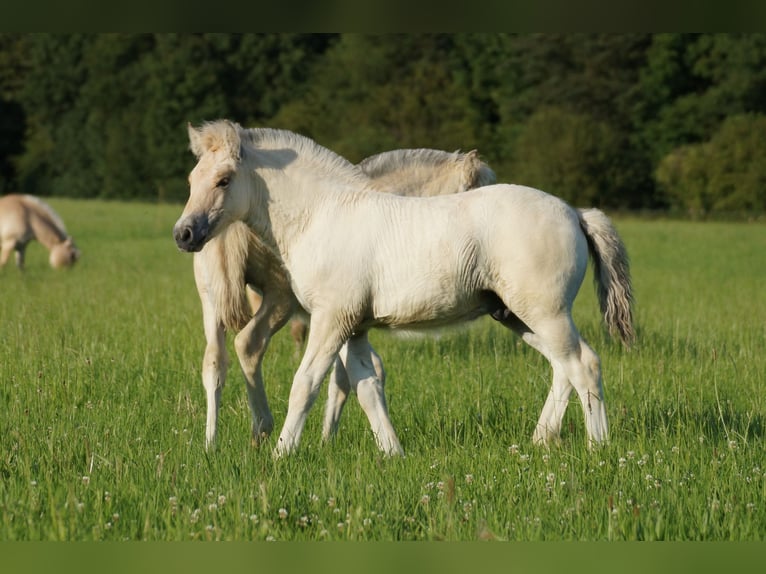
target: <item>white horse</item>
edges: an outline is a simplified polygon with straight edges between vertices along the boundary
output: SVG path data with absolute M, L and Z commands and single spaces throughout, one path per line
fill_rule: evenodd
M 79 259 L 81 255 L 72 238 L 67 234 L 63 221 L 48 204 L 36 197 L 30 195 L 10 194 L 0 198 L 0 268 L 6 264 L 11 254 L 14 250 L 17 268 L 24 270 L 26 248 L 29 242 L 36 239 L 49 250 L 49 262 L 52 268 L 59 268 L 71 266 Z
M 375 192 L 368 179 L 341 157 L 300 135 L 282 130 L 246 129 L 225 120 L 189 130 L 191 148 L 199 161 L 190 174 L 190 198 L 173 230 L 176 243 L 184 251 L 196 251 L 237 222 L 247 223 L 280 268 L 275 280 L 288 282 L 291 296 L 312 318 L 305 353 L 293 380 L 285 422 L 274 452 L 286 454 L 297 448 L 305 422 L 325 375 L 338 353 L 370 423 L 380 450 L 393 455 L 403 452 L 388 415 L 382 381 L 374 367 L 366 332 L 371 328 L 407 329 L 436 328 L 488 315 L 510 328 L 548 359 L 553 368 L 553 382 L 532 439 L 545 443 L 558 436 L 569 395 L 574 388 L 581 403 L 590 444 L 607 440 L 608 428 L 599 358 L 578 333 L 571 316 L 571 307 L 585 274 L 589 251 L 596 267 L 595 277 L 604 320 L 626 343 L 632 340 L 631 288 L 625 247 L 607 217 L 597 209 L 577 211 L 555 197 L 525 186 L 492 185 L 458 194 L 426 198 L 405 197 Z
M 280 263 L 244 223 L 237 222 L 208 242 L 203 250 L 194 254 L 194 275 L 202 306 L 206 346 L 203 362 L 202 376 L 207 400 L 206 445 L 209 449 L 215 442 L 221 393 L 225 383 L 228 363 L 225 341 L 225 329 L 236 331 L 235 348 L 245 379 L 249 403 L 253 417 L 253 438 L 256 444 L 271 433 L 273 422 L 263 386 L 261 371 L 262 359 L 271 338 L 285 323 L 285 319 L 300 308 L 291 295 L 289 282 L 282 272 Z M 358 166 L 370 179 L 373 186 L 380 191 L 412 195 L 435 195 L 441 193 L 454 193 L 495 182 L 495 174 L 479 157 L 475 150 L 465 153 L 425 149 L 407 149 L 384 152 L 363 160 Z M 328 388 L 329 396 L 323 433 L 326 439 L 335 434 L 343 407 L 351 390 L 351 385 L 340 361 L 336 360 Z M 307 322 L 297 317 L 290 326 L 298 351 L 304 342 Z M 376 371 L 382 381 L 385 376 L 380 358 L 372 351 Z

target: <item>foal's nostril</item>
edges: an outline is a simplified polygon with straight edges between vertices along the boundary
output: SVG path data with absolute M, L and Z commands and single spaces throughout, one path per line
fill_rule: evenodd
M 174 237 L 176 242 L 179 247 L 184 247 L 190 245 L 194 237 L 193 231 L 191 227 L 187 225 L 180 228 L 176 228 L 174 231 Z

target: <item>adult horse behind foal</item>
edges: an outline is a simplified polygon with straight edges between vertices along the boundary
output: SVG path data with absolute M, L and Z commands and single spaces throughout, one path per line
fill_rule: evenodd
M 25 251 L 29 242 L 36 239 L 49 250 L 49 262 L 52 268 L 59 268 L 71 266 L 80 258 L 80 252 L 73 240 L 67 233 L 62 220 L 49 205 L 38 198 L 30 195 L 10 194 L 0 198 L 0 268 L 6 264 L 11 253 L 15 251 L 15 259 L 17 267 L 23 270 L 25 262 Z
M 365 332 L 371 328 L 410 329 L 443 327 L 489 314 L 546 357 L 553 368 L 553 383 L 534 433 L 535 441 L 546 442 L 558 436 L 570 392 L 574 389 L 582 405 L 589 442 L 596 443 L 607 439 L 608 427 L 599 358 L 578 333 L 571 316 L 572 303 L 584 278 L 589 252 L 593 260 L 600 303 L 606 323 L 626 341 L 632 340 L 631 290 L 625 249 L 610 222 L 600 210 L 577 211 L 552 195 L 525 186 L 493 185 L 459 194 L 427 198 L 412 198 L 376 193 L 362 175 L 336 154 L 295 133 L 278 130 L 248 130 L 224 120 L 190 130 L 191 147 L 199 161 L 190 174 L 190 198 L 173 231 L 179 248 L 195 252 L 236 222 L 245 222 L 279 262 L 297 302 L 312 316 L 305 353 L 293 380 L 286 419 L 275 450 L 279 455 L 297 448 L 306 418 L 323 378 L 342 346 L 341 358 L 371 424 L 380 449 L 392 455 L 402 451 L 388 416 L 382 383 L 371 363 Z
M 285 323 L 285 318 L 300 307 L 291 295 L 289 280 L 281 269 L 281 263 L 244 223 L 237 222 L 209 241 L 201 251 L 194 254 L 194 275 L 202 306 L 206 347 L 203 360 L 202 377 L 207 399 L 206 448 L 212 447 L 215 441 L 221 392 L 225 383 L 228 364 L 225 341 L 225 329 L 236 331 L 235 348 L 245 380 L 253 421 L 253 439 L 257 444 L 272 431 L 273 422 L 261 377 L 261 362 L 271 337 Z M 476 150 L 464 153 L 419 148 L 388 151 L 364 159 L 358 166 L 376 190 L 404 195 L 425 196 L 459 192 L 495 182 L 495 174 L 478 156 Z M 335 432 L 344 406 L 352 387 L 340 360 L 336 360 L 328 387 L 328 399 L 322 435 L 328 440 Z M 291 332 L 296 343 L 296 353 L 302 348 L 306 329 L 305 318 L 293 318 Z M 371 350 L 371 356 L 379 377 L 383 380 L 385 376 L 380 358 Z

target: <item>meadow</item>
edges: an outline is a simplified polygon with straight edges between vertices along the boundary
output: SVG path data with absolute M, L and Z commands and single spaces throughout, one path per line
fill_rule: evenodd
M 205 403 L 200 374 L 204 339 L 190 255 L 178 252 L 170 233 L 182 206 L 51 199 L 84 254 L 73 270 L 53 271 L 42 245 L 30 244 L 23 275 L 9 264 L 0 273 L 0 540 L 75 541 L 275 540 L 622 541 L 645 540 L 763 541 L 766 537 L 766 462 L 764 455 L 766 344 L 766 227 L 761 223 L 708 223 L 619 217 L 614 220 L 631 256 L 639 341 L 628 351 L 604 334 L 589 274 L 575 304 L 575 322 L 602 359 L 611 442 L 588 450 L 579 402 L 570 402 L 560 443 L 548 448 L 534 447 L 530 437 L 552 379 L 547 361 L 488 318 L 436 338 L 397 338 L 380 331 L 370 337 L 386 364 L 389 409 L 407 457 L 391 459 L 380 456 L 363 413 L 352 397 L 335 441 L 324 445 L 319 434 L 326 387 L 312 410 L 299 451 L 283 460 L 271 456 L 272 441 L 261 448 L 251 446 L 244 384 L 229 337 L 231 363 L 219 424 L 219 446 L 213 453 L 204 450 Z M 292 376 L 298 363 L 287 328 L 274 338 L 264 365 L 264 378 L 278 431 L 284 418 Z

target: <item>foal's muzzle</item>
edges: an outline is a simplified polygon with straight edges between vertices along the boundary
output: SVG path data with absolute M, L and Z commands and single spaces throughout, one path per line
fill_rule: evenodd
M 207 216 L 196 218 L 187 218 L 176 223 L 173 230 L 173 235 L 178 248 L 187 252 L 196 252 L 201 250 L 207 240 L 209 233 L 209 222 Z

